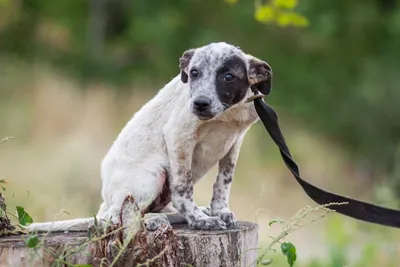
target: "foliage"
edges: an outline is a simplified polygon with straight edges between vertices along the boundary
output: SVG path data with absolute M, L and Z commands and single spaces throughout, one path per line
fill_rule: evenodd
M 17 212 L 17 216 L 13 215 L 13 214 L 8 212 L 7 209 L 5 198 L 3 197 L 1 193 L 0 194 L 0 235 L 4 234 L 8 234 L 16 232 L 15 229 L 15 225 L 12 225 L 11 221 L 8 216 L 9 215 L 14 217 L 18 220 L 20 228 L 21 227 L 22 228 L 33 222 L 31 216 L 27 213 L 23 207 L 19 206 L 16 207 Z M 1 144 L 11 139 L 13 139 L 13 137 L 5 137 L 7 138 L 0 139 L 0 144 Z M 0 184 L 4 184 L 5 185 L 9 183 L 6 179 L 0 179 Z M 1 186 L 1 188 L 4 192 L 6 190 L 5 186 Z M 31 241 L 31 245 L 33 241 Z
M 33 221 L 30 215 L 26 212 L 24 208 L 20 206 L 17 206 L 16 209 L 17 211 L 19 224 L 23 226 L 27 226 L 29 224 L 33 222 Z
M 34 248 L 38 245 L 39 241 L 38 236 L 36 235 L 30 235 L 25 241 L 26 246 L 30 248 Z
M 305 17 L 298 13 L 293 10 L 298 6 L 298 0 L 271 0 L 269 1 L 255 0 L 255 11 L 254 15 L 256 20 L 263 23 L 275 23 L 280 26 L 285 27 L 289 26 L 302 27 L 308 26 L 309 22 Z M 223 0 L 229 4 L 234 4 L 238 2 L 238 0 Z
M 308 26 L 309 22 L 305 17 L 298 13 L 293 11 L 298 4 L 298 0 L 274 0 L 267 4 L 261 4 L 261 1 L 256 1 L 256 9 L 255 16 L 256 20 L 262 22 L 267 23 L 274 22 L 283 27 L 292 26 L 299 27 L 303 27 Z
M 392 0 L 385 1 L 369 0 L 357 2 L 342 0 L 328 2 L 324 1 L 291 0 L 249 1 L 227 0 L 223 1 L 203 0 L 192 1 L 176 0 L 173 5 L 166 1 L 125 0 L 105 1 L 86 1 L 74 0 L 61 2 L 49 0 L 31 0 L 12 1 L 2 0 L 0 7 L 0 55 L 28 60 L 44 60 L 74 74 L 83 81 L 98 79 L 118 84 L 121 91 L 127 88 L 127 84 L 148 82 L 160 84 L 178 73 L 178 59 L 186 49 L 214 41 L 223 40 L 238 45 L 248 52 L 268 61 L 273 66 L 275 90 L 267 100 L 273 104 L 285 108 L 289 114 L 302 119 L 311 128 L 324 133 L 335 141 L 348 148 L 350 155 L 373 175 L 382 170 L 392 174 L 392 181 L 400 186 L 399 172 L 395 171 L 400 132 L 399 104 L 400 92 L 397 87 L 397 75 L 400 65 L 397 59 L 400 42 L 400 5 Z M 4 93 L 8 88 L 0 88 L 0 93 Z
M 274 251 L 274 246 L 279 243 L 292 233 L 321 219 L 326 217 L 330 213 L 335 211 L 329 208 L 329 207 L 337 205 L 345 205 L 348 203 L 329 203 L 329 204 L 312 207 L 308 206 L 300 210 L 293 216 L 287 221 L 280 218 L 277 218 L 269 222 L 270 227 L 275 224 L 279 224 L 282 228 L 281 233 L 276 237 L 272 237 L 271 243 L 265 248 L 264 248 L 256 261 L 257 265 L 268 265 L 272 264 L 272 259 L 265 259 L 265 258 L 269 252 Z M 285 256 L 290 267 L 294 266 L 294 264 L 297 258 L 296 247 L 290 242 L 282 242 L 281 245 L 281 250 L 284 256 Z M 313 216 L 312 219 L 308 219 L 311 213 L 317 213 L 317 216 Z M 260 209 L 257 213 L 261 211 Z
M 288 242 L 285 242 L 281 244 L 281 250 L 282 252 L 287 258 L 288 263 L 290 267 L 292 267 L 293 266 L 295 261 L 296 261 L 297 256 L 296 252 L 296 248 L 292 243 Z

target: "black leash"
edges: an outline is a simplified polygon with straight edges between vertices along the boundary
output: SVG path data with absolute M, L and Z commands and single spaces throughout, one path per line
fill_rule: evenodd
M 279 126 L 277 113 L 275 112 L 273 108 L 263 101 L 263 95 L 259 93 L 255 86 L 251 86 L 252 89 L 255 95 L 249 98 L 248 101 L 253 101 L 255 106 L 256 111 L 268 132 L 279 149 L 284 162 L 288 168 L 292 173 L 307 195 L 317 203 L 321 205 L 325 205 L 331 203 L 336 203 L 347 202 L 347 204 L 334 206 L 333 208 L 329 207 L 339 213 L 353 218 L 367 222 L 393 227 L 400 228 L 400 211 L 378 206 L 328 192 L 317 187 L 307 182 L 300 177 L 299 169 L 292 157 Z

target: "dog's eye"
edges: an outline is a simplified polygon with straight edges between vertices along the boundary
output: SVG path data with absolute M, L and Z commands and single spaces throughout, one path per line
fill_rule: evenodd
M 196 69 L 192 69 L 190 72 L 190 76 L 194 78 L 198 77 L 198 71 Z
M 233 81 L 234 77 L 232 74 L 229 73 L 224 76 L 224 80 L 228 82 Z

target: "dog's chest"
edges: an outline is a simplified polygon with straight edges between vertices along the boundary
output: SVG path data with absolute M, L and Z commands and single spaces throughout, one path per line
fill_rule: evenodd
M 196 135 L 197 143 L 194 150 L 192 162 L 192 172 L 195 179 L 198 180 L 226 155 L 243 131 L 242 127 L 232 123 L 216 122 L 211 122 L 198 129 Z

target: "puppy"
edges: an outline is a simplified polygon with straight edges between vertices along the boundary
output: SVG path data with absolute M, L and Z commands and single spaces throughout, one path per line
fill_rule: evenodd
M 268 94 L 271 89 L 271 68 L 267 63 L 243 52 L 240 48 L 223 42 L 209 44 L 195 49 L 187 50 L 180 59 L 180 73 L 161 89 L 154 98 L 147 103 L 135 114 L 120 133 L 103 160 L 101 167 L 102 189 L 101 193 L 103 201 L 96 216 L 98 221 L 118 222 L 118 216 L 125 197 L 129 195 L 133 196 L 140 210 L 146 213 L 145 224 L 148 230 L 156 230 L 161 224 L 187 222 L 190 228 L 201 230 L 221 230 L 236 224 L 235 214 L 229 209 L 229 195 L 236 164 L 243 139 L 248 129 L 259 119 L 253 104 L 245 101 L 253 94 L 250 86 L 255 84 L 261 93 Z M 193 186 L 218 162 L 219 171 L 213 189 L 213 195 L 210 208 L 199 208 L 193 200 Z M 28 231 L 84 231 L 94 222 L 93 217 L 72 220 L 30 224 Z

